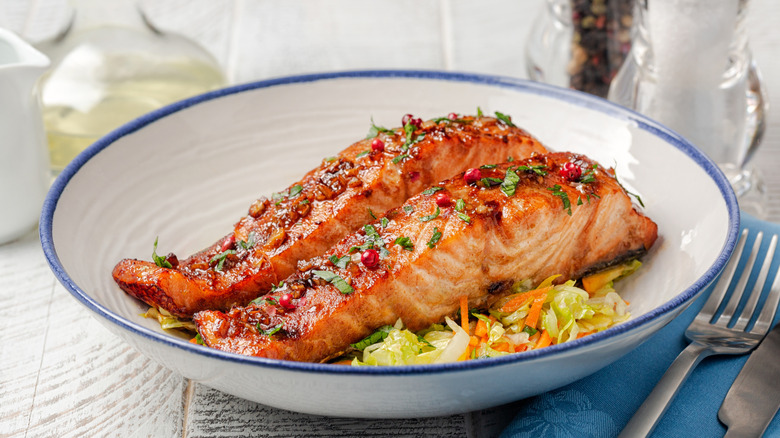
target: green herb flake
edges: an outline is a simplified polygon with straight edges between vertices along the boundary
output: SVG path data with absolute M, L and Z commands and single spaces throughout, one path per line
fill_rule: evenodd
M 374 122 L 372 116 L 371 121 L 371 126 L 367 135 L 365 139 L 371 139 L 377 137 L 380 133 L 384 133 L 394 135 L 395 133 L 394 131 L 380 126 L 377 126 Z
M 367 347 L 371 345 L 382 341 L 387 338 L 388 334 L 395 328 L 389 325 L 385 325 L 376 330 L 376 331 L 367 337 L 360 341 L 351 345 L 351 347 L 357 350 L 362 351 Z
M 422 222 L 427 222 L 432 220 L 438 217 L 440 213 L 440 209 L 437 205 L 435 212 L 433 214 L 421 217 L 420 220 Z
M 335 156 L 330 156 L 332 157 L 327 157 L 322 160 L 325 162 L 332 162 L 337 160 L 339 158 Z
M 389 223 L 389 219 L 386 217 L 382 217 L 380 220 L 380 225 L 383 229 L 387 227 Z
M 407 251 L 413 251 L 414 247 L 413 243 L 409 237 L 403 236 L 399 236 L 401 237 L 396 238 L 394 242 L 396 244 L 397 244 Z
M 205 345 L 205 342 L 202 337 L 200 333 L 197 333 L 195 337 L 195 342 L 199 345 Z
M 495 164 L 484 164 L 486 165 L 482 165 L 478 168 L 483 169 L 493 169 L 497 167 L 497 165 Z
M 375 215 L 371 209 L 372 208 L 369 208 L 367 209 L 370 216 L 375 220 L 377 219 L 377 216 Z
M 290 189 L 289 194 L 289 198 L 293 198 L 298 196 L 302 191 L 303 189 L 302 185 L 298 184 L 296 184 Z
M 511 127 L 516 127 L 516 125 L 511 121 L 511 117 L 507 115 L 497 111 L 496 110 L 495 114 L 497 118 L 507 125 Z
M 477 109 L 477 117 L 483 117 L 483 115 L 484 115 L 482 110 L 481 107 L 478 106 Z
M 462 199 L 458 199 L 455 204 L 455 209 L 460 212 L 464 211 L 466 205 L 464 200 Z
M 509 162 L 513 162 L 514 160 L 515 159 L 511 156 L 508 156 L 506 161 Z
M 403 160 L 409 157 L 409 155 L 407 154 L 401 154 L 403 155 L 399 155 L 393 158 L 392 161 L 393 164 L 397 164 Z
M 506 196 L 510 197 L 515 195 L 517 186 L 520 180 L 519 176 L 511 169 L 507 169 L 504 179 L 501 184 L 500 189 Z
M 538 332 L 538 330 L 534 328 L 529 326 L 525 326 L 522 330 L 530 335 L 528 336 L 532 336 Z
M 232 254 L 236 254 L 235 250 L 230 249 L 222 252 L 223 253 L 218 254 L 211 259 L 209 263 L 212 264 L 216 264 L 215 271 L 221 271 L 224 265 L 226 259 L 228 255 Z
M 265 330 L 261 328 L 259 323 L 258 322 L 257 329 L 260 333 L 261 334 L 268 336 L 274 335 L 275 334 L 282 330 L 282 328 L 283 324 L 279 324 L 267 330 Z
M 153 260 L 157 266 L 165 268 L 169 268 L 169 269 L 173 267 L 166 257 L 159 256 L 156 252 L 158 244 L 158 237 L 156 237 L 153 247 L 153 251 L 152 256 Z
M 428 248 L 434 248 L 441 238 L 443 234 L 439 231 L 437 227 L 434 227 L 434 231 L 431 237 L 427 243 Z
M 261 296 L 251 301 L 250 304 L 259 305 L 266 304 L 274 306 L 278 305 L 278 303 L 275 299 L 267 297 L 268 296 Z
M 489 188 L 493 186 L 499 185 L 503 183 L 503 180 L 499 178 L 489 177 L 484 177 L 486 178 L 481 178 L 480 181 L 481 185 L 487 188 Z
M 559 197 L 562 201 L 563 205 L 563 209 L 567 211 L 567 214 L 571 216 L 572 213 L 570 201 L 566 192 L 562 191 L 562 187 L 557 184 L 552 187 L 546 189 L 552 191 L 552 195 Z
M 336 274 L 329 271 L 313 270 L 312 273 L 318 277 L 330 283 L 338 289 L 341 293 L 345 294 L 349 294 L 355 291 L 343 278 Z
M 517 171 L 529 171 L 541 176 L 543 176 L 547 175 L 547 171 L 544 169 L 547 169 L 547 166 L 543 165 L 533 165 L 529 166 L 523 165 L 521 165 L 516 168 Z
M 471 219 L 468 215 L 459 212 L 458 214 L 457 212 L 457 217 L 461 220 L 469 224 L 471 223 Z
M 256 245 L 256 234 L 253 230 L 252 232 L 250 232 L 247 238 L 247 241 L 241 240 L 240 239 L 237 243 L 237 247 L 241 248 L 245 250 L 248 250 L 252 248 Z
M 434 193 L 443 189 L 442 187 L 434 186 L 423 191 L 422 194 L 427 195 L 431 195 Z
M 403 205 L 403 210 L 408 214 L 413 213 L 414 211 L 414 207 L 410 205 L 405 205 L 404 207 Z
M 360 158 L 364 156 L 369 155 L 371 151 L 370 150 L 366 150 L 366 151 L 361 152 L 356 155 L 356 158 Z
M 346 255 L 340 258 L 339 257 L 335 255 L 330 255 L 329 259 L 334 265 L 340 268 L 345 269 L 351 261 L 351 257 L 348 255 Z

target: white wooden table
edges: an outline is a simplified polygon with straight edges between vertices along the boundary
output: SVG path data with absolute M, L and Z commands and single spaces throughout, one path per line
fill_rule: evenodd
M 188 380 L 152 362 L 109 333 L 55 280 L 44 259 L 35 230 L 17 241 L 0 246 L 0 437 L 159 436 L 163 437 L 248 436 L 495 436 L 513 416 L 513 406 L 443 418 L 396 420 L 363 420 L 324 418 L 281 411 L 234 397 Z M 217 57 L 233 84 L 292 74 L 351 69 L 403 68 L 451 70 L 525 77 L 524 41 L 544 0 L 492 0 L 477 2 L 463 0 L 300 0 L 169 0 L 143 3 L 152 19 L 164 28 L 183 33 L 200 42 Z M 780 103 L 780 1 L 754 0 L 750 4 L 749 35 L 755 58 L 764 74 L 771 102 Z M 0 0 L 0 26 L 11 29 L 34 41 L 51 35 L 64 18 L 64 0 Z M 762 170 L 769 192 L 768 219 L 780 222 L 780 114 L 780 110 L 770 111 L 767 134 L 754 163 Z

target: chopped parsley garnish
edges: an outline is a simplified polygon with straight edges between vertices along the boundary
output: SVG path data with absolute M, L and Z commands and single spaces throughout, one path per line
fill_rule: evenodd
M 473 122 L 470 120 L 459 118 L 451 119 L 448 117 L 439 117 L 437 118 L 432 119 L 433 123 L 439 124 L 443 122 L 455 123 L 459 123 L 468 124 Z
M 455 204 L 455 207 L 456 211 L 462 212 L 465 208 L 465 201 L 462 199 L 458 199 Z
M 434 186 L 423 191 L 422 194 L 426 195 L 430 195 L 438 191 L 443 190 L 443 188 L 442 187 Z
M 372 117 L 371 119 L 371 127 L 366 137 L 368 139 L 375 138 L 378 134 L 383 133 L 394 135 L 395 133 L 394 131 L 380 126 L 377 126 L 374 122 Z
M 335 255 L 330 255 L 329 259 L 334 265 L 340 268 L 345 269 L 350 262 L 352 258 L 348 255 L 346 255 L 340 258 Z
M 523 329 L 523 331 L 527 333 L 531 336 L 532 336 L 538 332 L 538 330 L 532 327 L 526 325 Z
M 483 112 L 481 108 L 481 107 L 478 106 L 477 109 L 477 117 L 483 117 Z
M 437 205 L 435 212 L 430 215 L 427 215 L 420 218 L 421 223 L 422 222 L 427 222 L 434 219 L 438 217 L 440 213 L 440 209 Z
M 245 250 L 248 250 L 252 248 L 256 245 L 256 234 L 253 230 L 252 232 L 250 232 L 247 238 L 248 239 L 247 241 L 239 240 L 236 245 L 236 246 Z
M 493 169 L 497 167 L 497 165 L 495 164 L 485 164 L 480 166 L 480 169 Z
M 275 299 L 264 296 L 261 296 L 251 301 L 250 304 L 260 305 L 264 303 L 274 306 L 278 305 L 278 303 Z
M 290 189 L 289 194 L 289 198 L 293 198 L 296 197 L 302 192 L 303 188 L 300 184 L 296 184 Z
M 547 175 L 547 171 L 543 170 L 547 168 L 547 166 L 543 165 L 533 165 L 529 166 L 523 165 L 521 165 L 516 168 L 517 171 L 530 171 L 537 174 L 538 175 L 543 176 Z
M 595 181 L 595 171 L 599 165 L 595 164 L 585 172 L 580 179 L 581 184 L 582 183 L 590 183 Z
M 561 198 L 563 204 L 563 208 L 567 211 L 568 215 L 572 215 L 571 205 L 567 193 L 561 190 L 562 187 L 557 184 L 551 188 L 547 188 L 547 190 L 550 190 L 554 196 Z
M 469 216 L 464 213 L 459 212 L 458 214 L 457 212 L 457 217 L 463 221 L 469 224 L 471 223 L 471 220 Z
M 404 207 L 403 205 L 403 210 L 408 214 L 414 212 L 414 207 L 410 205 L 405 205 Z
M 495 114 L 497 118 L 507 125 L 511 127 L 516 127 L 516 125 L 511 121 L 511 117 L 507 115 L 497 111 L 496 110 Z
M 502 184 L 503 180 L 499 178 L 490 177 L 480 178 L 480 182 L 483 186 L 487 188 L 498 185 Z
M 350 248 L 349 253 L 353 253 L 357 251 L 363 251 L 374 248 L 379 248 L 379 253 L 381 258 L 385 258 L 389 255 L 389 251 L 385 247 L 385 243 L 382 239 L 381 236 L 371 224 L 367 224 L 363 227 L 366 234 L 366 240 L 364 244 L 359 246 L 354 246 Z
M 199 345 L 205 345 L 205 343 L 200 333 L 197 333 L 195 337 L 195 342 Z
M 509 197 L 514 196 L 518 184 L 520 180 L 519 176 L 510 168 L 506 172 L 505 177 L 501 184 L 500 189 L 505 195 Z
M 154 242 L 152 256 L 153 260 L 157 266 L 165 268 L 172 268 L 171 264 L 166 257 L 158 256 L 156 252 L 157 247 L 158 243 L 158 236 Z
M 328 271 L 315 270 L 311 272 L 318 277 L 330 283 L 338 289 L 341 293 L 345 294 L 349 294 L 355 291 L 343 278 L 336 274 Z
M 420 134 L 415 137 L 413 134 L 417 127 L 411 123 L 407 123 L 404 127 L 405 137 L 405 143 L 401 146 L 401 150 L 405 152 L 412 146 L 425 138 L 425 133 Z
M 228 255 L 232 254 L 236 254 L 235 250 L 230 249 L 225 251 L 215 256 L 210 260 L 209 264 L 216 264 L 215 271 L 221 271 L 224 265 L 226 259 Z
M 403 155 L 399 155 L 393 158 L 392 161 L 393 164 L 397 164 L 403 160 L 409 157 L 409 155 L 407 154 L 401 154 Z
M 375 220 L 377 219 L 377 216 L 375 215 L 371 209 L 372 208 L 369 208 L 367 209 L 370 216 Z
M 389 332 L 395 328 L 389 325 L 385 325 L 376 330 L 376 331 L 367 337 L 360 341 L 354 344 L 350 344 L 352 348 L 361 351 L 370 345 L 380 342 L 387 338 Z
M 282 328 L 283 324 L 279 324 L 267 330 L 265 330 L 261 328 L 259 323 L 258 322 L 257 329 L 260 333 L 261 334 L 265 335 L 270 336 L 282 330 Z
M 380 220 L 380 225 L 383 229 L 386 228 L 389 223 L 389 219 L 386 217 L 382 217 Z
M 443 234 L 439 231 L 437 227 L 434 227 L 434 231 L 429 241 L 427 242 L 427 246 L 430 248 L 434 248 L 441 238 Z
M 395 239 L 394 243 L 399 245 L 404 249 L 409 251 L 413 251 L 414 247 L 413 243 L 410 238 L 405 236 L 402 236 Z
M 366 150 L 362 152 L 361 152 L 356 155 L 356 158 L 360 158 L 369 154 L 370 154 L 371 150 Z
M 332 157 L 327 157 L 323 159 L 323 161 L 328 162 L 336 161 L 339 158 L 335 156 L 330 156 Z
M 514 160 L 515 159 L 511 156 L 508 156 L 506 161 L 509 162 L 513 162 Z

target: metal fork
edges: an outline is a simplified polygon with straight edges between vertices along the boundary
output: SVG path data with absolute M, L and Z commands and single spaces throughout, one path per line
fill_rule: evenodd
M 722 354 L 744 354 L 756 347 L 767 333 L 771 326 L 780 300 L 780 269 L 774 279 L 769 293 L 761 309 L 756 310 L 774 255 L 778 240 L 777 234 L 772 236 L 767 252 L 754 286 L 748 297 L 741 313 L 735 317 L 736 312 L 747 291 L 747 284 L 752 272 L 759 267 L 754 266 L 763 236 L 763 232 L 758 232 L 743 271 L 721 315 L 713 320 L 725 299 L 743 252 L 749 234 L 748 229 L 744 229 L 733 255 L 724 270 L 719 281 L 702 309 L 686 330 L 685 335 L 691 343 L 685 348 L 670 366 L 654 389 L 623 430 L 619 437 L 635 437 L 646 436 L 650 434 L 686 379 L 701 360 L 711 355 Z M 758 311 L 759 314 L 751 330 L 747 330 L 748 323 Z

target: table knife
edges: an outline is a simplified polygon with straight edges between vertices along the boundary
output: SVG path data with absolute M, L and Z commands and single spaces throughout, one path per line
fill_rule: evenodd
M 780 407 L 780 324 L 778 324 L 767 336 L 750 356 L 731 387 L 718 413 L 719 420 L 729 428 L 725 437 L 760 437 Z

